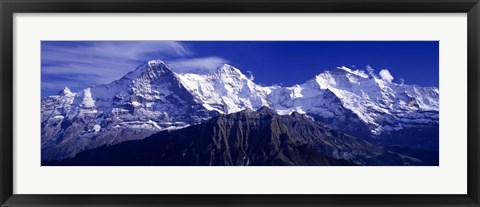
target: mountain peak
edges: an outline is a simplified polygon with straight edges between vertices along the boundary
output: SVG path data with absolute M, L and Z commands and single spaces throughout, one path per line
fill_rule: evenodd
M 163 70 L 165 69 L 169 71 L 172 71 L 162 60 L 158 59 L 154 59 L 149 61 L 145 64 L 146 68 L 151 68 L 155 70 Z
M 64 88 L 64 89 L 58 92 L 58 95 L 69 96 L 73 96 L 76 94 L 74 93 L 67 87 Z
M 267 106 L 263 105 L 263 106 L 259 108 L 256 112 L 262 114 L 275 114 L 275 111 L 274 111 Z
M 235 75 L 239 75 L 247 77 L 240 71 L 240 70 L 228 64 L 224 64 L 223 66 L 219 68 L 216 72 L 218 74 Z
M 151 60 L 146 63 L 151 67 L 155 67 L 161 65 L 165 65 L 165 64 L 162 60 L 158 59 L 153 59 L 155 60 Z
M 218 69 L 220 70 L 235 70 L 236 68 L 229 64 L 226 64 L 226 63 L 222 65 L 223 66 Z
M 162 60 L 158 59 L 153 59 L 155 60 L 150 60 L 136 68 L 135 70 L 130 72 L 122 78 L 135 79 L 141 76 L 146 73 L 162 74 L 167 73 L 174 73 Z
M 290 115 L 293 117 L 297 117 L 295 118 L 299 117 L 302 117 L 303 115 L 296 111 L 293 111 Z

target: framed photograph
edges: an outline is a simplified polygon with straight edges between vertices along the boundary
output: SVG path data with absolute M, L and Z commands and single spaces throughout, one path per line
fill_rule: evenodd
M 479 0 L 454 1 L 450 0 L 386 1 L 353 0 L 327 1 L 320 0 L 295 2 L 287 0 L 231 1 L 192 0 L 178 1 L 151 0 L 143 1 L 120 0 L 66 1 L 2 1 L 1 6 L 1 113 L 0 206 L 235 206 L 366 206 L 377 205 L 420 206 L 479 206 L 479 133 L 478 129 L 479 59 Z

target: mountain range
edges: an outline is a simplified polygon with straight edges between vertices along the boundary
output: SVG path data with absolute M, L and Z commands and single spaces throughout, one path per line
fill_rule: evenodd
M 73 92 L 66 88 L 56 95 L 43 98 L 41 104 L 42 122 L 42 162 L 57 161 L 73 157 L 82 152 L 101 147 L 108 147 L 132 140 L 138 140 L 146 137 L 183 131 L 207 125 L 215 119 L 226 116 L 267 107 L 278 117 L 299 116 L 348 137 L 359 139 L 373 146 L 372 152 L 393 149 L 391 153 L 401 157 L 407 154 L 414 157 L 425 157 L 425 152 L 438 153 L 439 89 L 434 87 L 424 87 L 395 83 L 370 71 L 356 70 L 344 67 L 322 72 L 306 82 L 287 87 L 277 86 L 264 86 L 257 84 L 232 65 L 225 65 L 210 74 L 182 74 L 174 72 L 162 60 L 152 60 L 141 65 L 120 79 L 107 84 L 87 88 L 77 92 Z M 336 157 L 327 156 L 330 161 L 349 165 L 372 164 L 368 159 L 352 160 Z M 222 163 L 239 163 L 238 159 L 232 160 L 222 158 Z M 301 138 L 290 134 L 285 139 L 292 141 Z M 268 162 L 288 164 L 286 159 Z M 312 164 L 305 161 L 294 162 Z M 263 134 L 263 128 L 258 133 Z

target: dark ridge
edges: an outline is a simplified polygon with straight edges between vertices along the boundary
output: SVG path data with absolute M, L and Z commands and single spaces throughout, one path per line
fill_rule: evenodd
M 42 165 L 77 166 L 229 166 L 243 166 L 247 165 L 260 166 L 282 166 L 286 165 L 301 166 L 388 165 L 421 165 L 422 163 L 414 159 L 403 158 L 397 154 L 382 149 L 361 139 L 349 136 L 321 125 L 301 115 L 283 115 L 271 114 L 271 110 L 266 107 L 261 107 L 257 112 L 249 113 L 245 111 L 227 115 L 221 115 L 200 124 L 181 129 L 160 132 L 142 140 L 127 141 L 111 146 L 104 146 L 96 149 L 83 151 L 73 158 L 52 162 L 42 162 Z M 270 116 L 263 116 L 268 112 Z

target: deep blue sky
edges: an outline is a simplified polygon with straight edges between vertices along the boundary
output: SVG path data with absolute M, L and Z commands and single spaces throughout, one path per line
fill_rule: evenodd
M 369 64 L 377 73 L 382 69 L 388 69 L 394 78 L 393 82 L 399 82 L 400 78 L 404 79 L 406 84 L 414 84 L 422 86 L 438 86 L 439 76 L 439 46 L 437 41 L 185 41 L 181 42 L 165 41 L 74 41 L 70 42 L 58 41 L 42 41 L 42 97 L 54 94 L 66 86 L 75 90 L 99 84 L 108 83 L 121 77 L 144 62 L 153 59 L 162 59 L 176 72 L 209 73 L 225 63 L 231 64 L 246 74 L 253 73 L 255 83 L 266 85 L 280 84 L 286 86 L 305 82 L 325 70 L 332 70 L 338 66 L 344 66 L 354 69 L 365 69 Z

